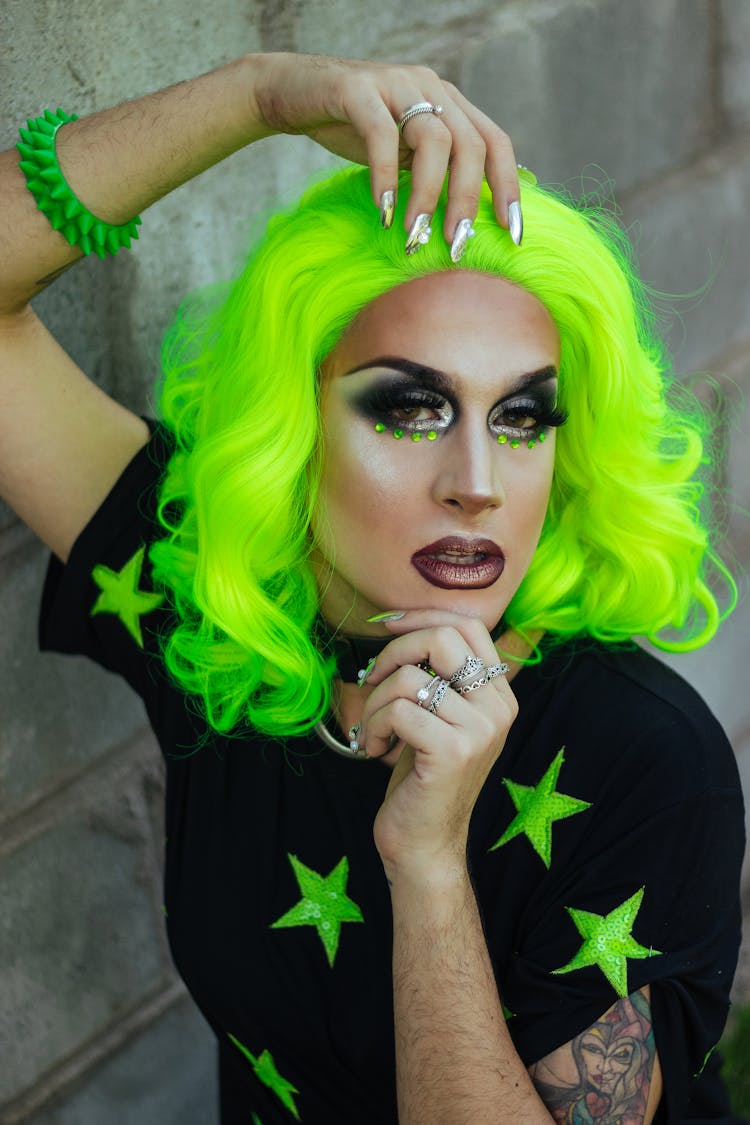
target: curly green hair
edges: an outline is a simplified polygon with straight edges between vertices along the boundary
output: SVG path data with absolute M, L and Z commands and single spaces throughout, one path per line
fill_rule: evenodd
M 224 291 L 198 295 L 182 307 L 164 345 L 160 414 L 177 443 L 160 490 L 159 517 L 164 536 L 150 548 L 155 578 L 170 594 L 178 624 L 164 640 L 165 661 L 175 681 L 198 700 L 211 727 L 224 734 L 245 726 L 280 738 L 302 734 L 329 709 L 334 662 L 316 647 L 313 628 L 320 600 L 310 566 L 311 524 L 320 482 L 319 366 L 361 309 L 381 294 L 416 277 L 456 268 L 440 236 L 407 258 L 399 232 L 409 188 L 409 173 L 401 173 L 394 229 L 379 228 L 366 169 L 348 168 L 312 185 L 294 206 L 274 216 L 239 277 Z M 644 636 L 660 649 L 691 650 L 708 643 L 737 600 L 734 580 L 711 546 L 710 528 L 702 512 L 703 474 L 710 465 L 709 420 L 697 399 L 676 381 L 655 330 L 646 290 L 635 274 L 628 240 L 608 211 L 563 199 L 521 173 L 521 195 L 526 231 L 520 251 L 495 220 L 489 189 L 484 185 L 472 240 L 460 267 L 507 279 L 538 297 L 557 324 L 561 341 L 560 404 L 570 417 L 557 436 L 554 478 L 546 520 L 531 566 L 505 613 L 505 622 L 523 635 L 537 629 L 561 639 L 584 634 L 608 643 Z M 706 581 L 712 568 L 727 582 L 729 606 L 722 612 Z M 445 196 L 432 221 L 441 229 Z

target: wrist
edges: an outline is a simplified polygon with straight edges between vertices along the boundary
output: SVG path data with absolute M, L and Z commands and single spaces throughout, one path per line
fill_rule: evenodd
M 287 127 L 286 115 L 283 109 L 285 99 L 302 64 L 300 55 L 290 52 L 264 52 L 245 55 L 240 60 L 243 66 L 247 92 L 247 101 L 250 118 L 251 139 L 255 140 L 274 135 L 298 131 Z
M 238 65 L 245 102 L 245 108 L 247 116 L 247 133 L 250 140 L 262 139 L 278 132 L 269 123 L 269 115 L 267 114 L 269 75 L 273 64 L 273 55 L 268 53 L 250 53 L 240 57 L 234 65 Z
M 440 859 L 420 860 L 413 857 L 409 863 L 396 864 L 383 861 L 383 867 L 392 897 L 403 897 L 409 900 L 434 898 L 443 900 L 455 894 L 462 895 L 471 884 L 465 855 L 455 855 Z

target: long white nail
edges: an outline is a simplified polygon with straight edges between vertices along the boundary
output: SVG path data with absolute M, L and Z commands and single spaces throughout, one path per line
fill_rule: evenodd
M 521 207 L 519 201 L 513 201 L 509 206 L 508 210 L 509 232 L 512 239 L 517 246 L 521 245 L 523 234 L 523 221 Z
M 429 224 L 432 216 L 426 212 L 418 215 L 410 231 L 405 247 L 406 255 L 412 255 L 423 245 L 427 244 L 432 233 L 432 229 Z
M 393 219 L 395 204 L 395 195 L 393 190 L 388 190 L 383 192 L 380 202 L 380 208 L 381 224 L 384 229 L 390 229 Z
M 461 220 L 457 226 L 451 246 L 450 253 L 451 260 L 455 265 L 460 261 L 465 251 L 468 239 L 473 238 L 476 233 L 472 226 L 472 220 L 467 218 Z

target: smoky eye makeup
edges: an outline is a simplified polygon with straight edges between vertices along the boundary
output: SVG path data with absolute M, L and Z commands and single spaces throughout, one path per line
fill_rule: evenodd
M 445 377 L 431 369 L 405 373 L 407 377 L 394 375 L 381 377 L 355 392 L 350 399 L 351 406 L 359 416 L 371 423 L 378 432 L 389 430 L 399 437 L 409 434 L 417 441 L 424 435 L 431 441 L 447 431 L 460 414 L 460 405 L 450 393 Z M 549 429 L 563 424 L 568 415 L 556 406 L 557 389 L 552 377 L 557 373 L 551 368 L 547 368 L 524 380 L 522 389 L 517 386 L 494 405 L 488 416 L 488 427 L 500 444 L 511 443 L 514 447 L 523 440 L 543 441 Z
M 535 390 L 533 392 L 507 398 L 497 405 L 490 414 L 488 424 L 492 432 L 497 434 L 499 439 L 504 435 L 510 438 L 520 439 L 527 438 L 543 438 L 550 429 L 563 425 L 567 418 L 567 413 L 556 406 L 556 394 L 552 391 Z
M 445 397 L 432 391 L 401 380 L 381 380 L 364 389 L 353 397 L 352 404 L 356 412 L 367 421 L 372 422 L 376 428 L 393 428 L 412 433 L 440 433 L 448 429 L 455 416 L 454 408 Z

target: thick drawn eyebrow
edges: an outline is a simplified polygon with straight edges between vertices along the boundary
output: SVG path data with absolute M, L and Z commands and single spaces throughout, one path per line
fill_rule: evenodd
M 382 367 L 398 371 L 407 376 L 412 381 L 429 387 L 445 397 L 456 397 L 457 391 L 454 381 L 443 372 L 401 357 L 379 357 L 370 360 L 347 372 L 346 375 L 353 375 L 369 368 Z M 518 377 L 504 393 L 503 398 L 541 383 L 557 378 L 557 370 L 552 364 L 536 371 L 525 373 Z

